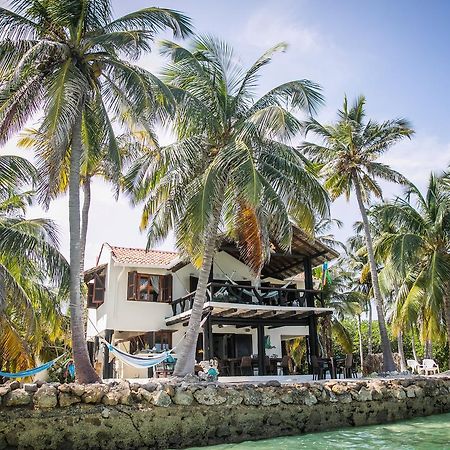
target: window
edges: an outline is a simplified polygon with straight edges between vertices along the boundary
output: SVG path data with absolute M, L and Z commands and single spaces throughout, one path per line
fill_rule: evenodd
M 127 299 L 131 301 L 158 302 L 165 302 L 170 303 L 172 299 L 172 275 L 167 275 L 163 276 L 159 275 L 147 274 L 138 273 L 135 271 L 128 273 Z
M 105 275 L 101 275 L 97 273 L 93 273 L 93 277 L 87 284 L 88 291 L 87 300 L 87 304 L 88 308 L 97 308 L 104 303 L 105 289 Z

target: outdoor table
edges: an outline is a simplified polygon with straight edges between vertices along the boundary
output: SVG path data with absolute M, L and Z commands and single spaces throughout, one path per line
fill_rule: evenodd
M 236 376 L 238 371 L 237 369 L 240 365 L 242 357 L 236 358 L 224 358 L 223 361 L 229 364 L 230 370 L 230 376 Z M 277 371 L 278 364 L 282 362 L 282 358 L 278 357 L 274 358 L 270 358 L 270 362 L 271 368 L 275 368 L 275 375 Z M 252 364 L 253 374 L 255 371 L 255 369 L 258 369 L 258 358 L 253 356 L 252 359 Z

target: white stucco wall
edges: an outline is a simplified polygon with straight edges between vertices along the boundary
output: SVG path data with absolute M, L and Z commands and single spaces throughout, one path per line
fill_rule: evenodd
M 153 331 L 168 329 L 176 330 L 173 334 L 172 341 L 174 346 L 181 340 L 186 330 L 182 325 L 166 326 L 164 318 L 172 316 L 172 310 L 170 304 L 150 302 L 127 301 L 127 294 L 128 273 L 135 270 L 141 273 L 163 275 L 171 273 L 164 269 L 153 269 L 145 267 L 121 266 L 116 264 L 111 257 L 111 250 L 107 247 L 103 247 L 102 257 L 98 264 L 107 263 L 105 301 L 98 309 L 89 309 L 88 336 L 92 337 L 98 334 L 103 335 L 106 329 L 129 332 L 138 334 Z M 235 281 L 254 281 L 254 275 L 248 267 L 225 252 L 220 252 L 215 256 L 213 269 L 214 279 L 224 281 L 229 277 Z M 282 339 L 308 335 L 308 327 L 304 326 L 269 329 L 267 326 L 264 333 L 270 337 L 271 343 L 275 348 L 265 351 L 268 356 L 282 354 Z M 173 274 L 173 299 L 179 298 L 189 293 L 190 275 L 198 277 L 198 271 L 192 264 L 188 264 Z M 237 328 L 233 326 L 229 326 L 221 328 L 215 325 L 212 333 L 225 333 L 252 334 L 253 353 L 257 354 L 257 334 L 256 329 Z M 147 370 L 135 369 L 118 362 L 115 368 L 119 377 L 124 378 L 147 378 Z M 304 282 L 296 280 L 297 288 L 304 288 Z M 266 280 L 283 285 L 283 281 L 272 279 Z M 128 351 L 128 343 L 121 343 L 121 348 Z
M 117 265 L 112 259 L 110 250 L 104 247 L 103 254 L 108 252 L 108 266 L 105 283 L 106 287 L 105 294 L 105 301 L 98 309 L 89 309 L 89 315 L 88 336 L 95 336 L 97 333 L 90 321 L 94 322 L 97 330 L 101 334 L 107 329 L 124 331 L 141 332 L 156 331 L 167 328 L 164 319 L 172 314 L 171 305 L 164 303 L 150 302 L 128 301 L 127 296 L 128 273 L 135 270 L 141 273 L 145 273 L 159 275 L 164 275 L 170 273 L 166 270 L 162 269 L 152 269 L 144 267 L 126 266 L 128 267 Z

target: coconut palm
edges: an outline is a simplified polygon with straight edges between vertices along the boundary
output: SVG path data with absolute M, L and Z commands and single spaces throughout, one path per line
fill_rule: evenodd
M 333 315 L 324 317 L 321 324 L 323 340 L 325 345 L 324 350 L 327 358 L 334 357 L 332 347 L 332 334 L 347 354 L 353 353 L 353 343 L 350 334 L 343 323 L 343 319 L 347 317 L 358 317 L 360 323 L 360 316 L 362 312 L 362 306 L 367 297 L 355 287 L 355 278 L 353 273 L 338 265 L 328 269 L 330 277 L 324 276 L 324 267 L 318 267 L 314 269 L 313 274 L 316 279 L 320 280 L 320 288 L 322 292 L 322 307 L 333 308 Z M 360 325 L 358 330 L 360 332 Z
M 426 193 L 422 194 L 416 186 L 410 184 L 405 199 L 399 197 L 394 201 L 381 206 L 377 212 L 393 228 L 390 233 L 386 232 L 377 244 L 378 251 L 386 257 L 389 271 L 386 275 L 389 279 L 394 279 L 399 285 L 396 301 L 397 321 L 408 329 L 414 324 L 420 323 L 422 331 L 422 340 L 426 342 L 439 337 L 445 323 L 447 338 L 450 344 L 450 300 L 448 296 L 450 273 L 450 200 L 447 176 L 439 176 L 431 174 Z
M 363 307 L 367 315 L 368 324 L 367 341 L 367 354 L 372 354 L 373 331 L 372 316 L 372 303 L 373 293 L 370 269 L 367 258 L 367 251 L 362 251 L 364 248 L 364 238 L 359 232 L 359 224 L 356 224 L 356 234 L 347 240 L 347 246 L 343 261 L 345 265 L 355 276 L 355 283 L 358 288 L 358 290 L 366 296 L 366 301 Z
M 190 48 L 184 48 L 172 42 L 163 42 L 163 52 L 172 58 L 164 73 L 164 78 L 177 102 L 177 110 L 174 122 L 176 142 L 161 149 L 159 157 L 140 161 L 131 172 L 129 177 L 136 201 L 145 202 L 141 226 L 148 227 L 148 246 L 164 238 L 171 228 L 175 230 L 178 248 L 190 255 L 193 262 L 199 269 L 199 279 L 182 352 L 176 366 L 175 375 L 180 376 L 193 372 L 195 351 L 207 288 L 208 278 L 217 240 L 225 235 L 237 242 L 247 260 L 257 275 L 268 253 L 270 239 L 284 249 L 289 250 L 292 231 L 290 218 L 306 230 L 313 231 L 316 217 L 328 214 L 328 197 L 299 153 L 289 143 L 301 128 L 301 122 L 292 114 L 296 109 L 313 113 L 322 100 L 318 85 L 306 80 L 296 80 L 277 86 L 258 99 L 254 95 L 258 82 L 260 70 L 270 62 L 274 53 L 285 48 L 285 44 L 280 44 L 267 51 L 248 70 L 244 70 L 227 44 L 212 37 L 196 37 Z
M 343 195 L 348 199 L 354 190 L 363 222 L 367 251 L 380 330 L 383 354 L 383 366 L 385 371 L 391 371 L 395 370 L 391 347 L 387 332 L 382 298 L 379 286 L 371 233 L 366 208 L 372 194 L 379 198 L 383 195 L 377 179 L 400 183 L 407 182 L 403 176 L 386 165 L 375 161 L 394 144 L 403 138 L 411 136 L 413 132 L 408 122 L 403 119 L 390 120 L 380 123 L 370 120 L 365 123 L 365 98 L 361 96 L 355 102 L 350 108 L 345 97 L 342 110 L 338 114 L 338 121 L 331 125 L 323 125 L 314 119 L 307 120 L 306 126 L 306 133 L 310 132 L 324 141 L 320 144 L 306 142 L 301 145 L 302 152 L 312 157 L 313 161 L 320 165 L 320 173 L 325 180 L 325 186 L 329 191 L 333 200 Z
M 108 148 L 104 147 L 102 141 L 94 140 L 86 133 L 82 133 L 83 143 L 83 153 L 81 157 L 80 172 L 80 181 L 83 194 L 83 201 L 81 209 L 80 266 L 81 274 L 84 270 L 85 252 L 87 238 L 90 208 L 92 196 L 91 192 L 93 179 L 100 178 L 111 184 L 114 193 L 117 199 L 121 188 L 121 178 L 129 164 L 142 154 L 150 151 L 156 144 L 152 135 L 146 130 L 134 130 L 132 124 L 130 130 L 117 138 L 119 158 L 119 168 L 109 158 Z M 38 173 L 38 189 L 40 201 L 47 207 L 52 200 L 66 193 L 68 189 L 68 182 L 70 166 L 68 157 L 61 165 L 57 181 L 50 182 L 48 174 L 52 172 L 53 152 L 50 143 L 38 129 L 27 129 L 18 142 L 18 146 L 24 148 L 31 148 L 35 150 L 36 154 Z M 70 146 L 67 150 L 67 155 L 70 155 Z
M 64 316 L 61 310 L 61 302 L 67 298 L 68 265 L 57 249 L 58 242 L 55 225 L 52 221 L 43 219 L 26 219 L 24 215 L 34 193 L 23 189 L 36 178 L 36 171 L 28 161 L 12 156 L 0 156 L 0 355 L 0 368 L 11 370 L 30 368 L 39 354 L 45 349 L 46 344 L 64 336 L 65 326 Z
M 83 135 L 100 142 L 108 149 L 109 157 L 118 172 L 120 156 L 110 115 L 119 116 L 123 109 L 127 110 L 133 119 L 144 126 L 151 121 L 149 115 L 156 108 L 158 101 L 170 94 L 152 74 L 129 63 L 148 50 L 156 32 L 170 27 L 176 35 L 183 36 L 190 31 L 189 20 L 179 13 L 166 9 L 149 7 L 113 20 L 110 0 L 83 0 L 77 1 L 43 0 L 11 1 L 11 10 L 0 7 L 0 77 L 2 81 L 0 92 L 0 146 L 38 112 L 42 113 L 39 130 L 45 136 L 53 150 L 49 182 L 57 181 L 63 164 L 67 160 L 70 168 L 68 177 L 69 195 L 70 255 L 71 276 L 70 291 L 70 306 L 73 350 L 78 379 L 82 382 L 91 382 L 99 379 L 90 363 L 85 339 L 82 304 L 80 297 L 80 163 L 83 152 Z

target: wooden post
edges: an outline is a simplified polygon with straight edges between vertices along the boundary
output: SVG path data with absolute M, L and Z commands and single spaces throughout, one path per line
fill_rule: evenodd
M 265 375 L 265 344 L 264 325 L 262 324 L 258 324 L 257 327 L 258 350 L 258 375 Z
M 308 290 L 313 290 L 314 288 L 312 269 L 312 266 L 310 257 L 305 257 L 303 261 L 304 267 L 305 289 Z M 307 291 L 306 296 L 307 306 L 310 307 L 314 307 L 314 297 L 313 293 Z
M 308 360 L 309 364 L 309 370 L 311 374 L 312 372 L 311 356 L 318 356 L 318 346 L 317 323 L 317 319 L 315 315 L 309 316 L 309 329 L 308 344 L 309 356 Z
M 109 379 L 113 377 L 113 364 L 109 362 L 109 350 L 107 346 L 104 346 L 104 350 L 103 371 L 103 379 Z M 105 340 L 109 343 L 111 343 L 114 332 L 114 330 L 109 329 L 105 329 Z
M 212 340 L 213 342 L 212 333 L 212 328 L 211 317 L 209 316 L 206 320 L 203 326 L 203 360 L 208 360 L 212 358 L 213 357 L 212 353 Z
M 150 333 L 146 333 L 146 339 L 148 346 L 150 350 L 154 347 L 155 341 L 155 332 L 148 332 Z M 147 375 L 149 378 L 153 378 L 155 374 L 154 371 L 154 367 L 150 367 L 147 371 Z

